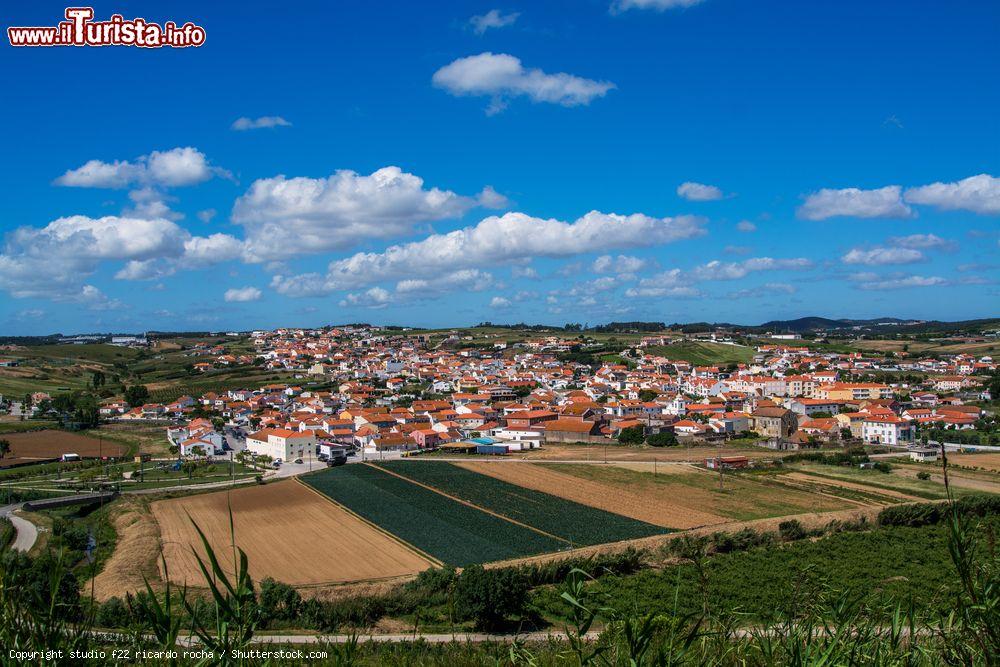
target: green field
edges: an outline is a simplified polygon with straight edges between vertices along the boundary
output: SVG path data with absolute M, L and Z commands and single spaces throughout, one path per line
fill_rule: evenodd
M 378 464 L 386 469 L 493 512 L 566 540 L 577 547 L 632 539 L 666 533 L 667 529 L 623 516 L 586 506 L 548 494 L 518 486 L 441 461 L 397 461 Z
M 740 612 L 747 622 L 756 619 L 771 619 L 815 604 L 827 594 L 830 586 L 885 603 L 906 604 L 912 599 L 917 609 L 949 612 L 957 583 L 947 546 L 948 526 L 942 524 L 919 527 L 884 527 L 872 531 L 835 534 L 816 541 L 807 540 L 709 557 L 704 563 L 705 581 L 713 614 Z M 661 570 L 646 570 L 630 576 L 601 578 L 594 586 L 594 595 L 620 609 L 659 614 L 696 614 L 701 611 L 702 592 L 695 566 L 688 564 L 669 566 Z M 569 610 L 554 589 L 538 591 L 534 603 L 547 618 L 565 618 Z M 1000 518 L 986 519 L 978 534 L 982 537 L 1000 528 Z
M 683 361 L 698 365 L 708 365 L 751 362 L 756 351 L 752 348 L 741 346 L 689 340 L 685 340 L 666 346 L 650 346 L 640 350 L 646 353 L 665 357 L 672 360 Z
M 364 518 L 444 563 L 459 566 L 521 557 L 566 549 L 568 544 L 449 499 L 439 494 L 368 465 L 353 464 L 302 476 L 301 480 Z

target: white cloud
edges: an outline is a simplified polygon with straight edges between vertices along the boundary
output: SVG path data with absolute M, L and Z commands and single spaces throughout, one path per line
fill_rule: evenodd
M 250 302 L 259 300 L 263 294 L 259 288 L 252 287 L 237 288 L 227 289 L 224 295 L 225 302 Z
M 897 247 L 877 247 L 869 249 L 853 248 L 840 259 L 846 264 L 875 266 L 913 263 L 923 261 L 925 258 L 922 252 L 913 248 Z
M 799 258 L 777 259 L 769 257 L 750 258 L 739 262 L 722 262 L 718 260 L 714 260 L 691 270 L 688 275 L 692 281 L 709 281 L 741 279 L 754 272 L 778 270 L 803 270 L 813 267 L 813 262 L 806 258 Z
M 607 273 L 611 272 L 629 274 L 637 272 L 645 267 L 646 261 L 640 258 L 632 256 L 620 255 L 616 257 L 609 255 L 603 255 L 594 260 L 592 268 L 596 273 Z
M 860 282 L 858 287 L 863 290 L 877 291 L 921 287 L 939 286 L 947 284 L 946 279 L 939 277 L 926 277 L 914 275 L 894 278 L 880 279 L 876 276 L 865 276 L 873 279 L 865 282 Z
M 416 298 L 421 298 L 438 295 L 459 290 L 478 292 L 492 287 L 494 283 L 493 277 L 490 273 L 474 269 L 462 269 L 431 278 L 410 278 L 402 280 L 396 283 L 395 289 L 397 293 L 411 295 Z
M 218 234 L 207 237 L 195 237 L 172 221 L 161 218 L 144 218 L 120 216 L 93 218 L 78 215 L 58 219 L 41 228 L 23 227 L 10 233 L 0 258 L 0 288 L 19 298 L 73 299 L 78 293 L 85 278 L 97 270 L 102 262 L 125 261 L 115 278 L 127 280 L 150 280 L 173 274 L 178 267 L 190 268 L 235 258 L 241 254 L 242 243 L 229 235 Z
M 532 267 L 528 266 L 523 267 L 519 266 L 514 266 L 511 270 L 512 277 L 517 278 L 537 279 L 539 276 L 537 270 Z
M 640 214 L 626 215 L 608 214 L 592 211 L 572 223 L 551 219 L 542 219 L 515 212 L 486 218 L 476 225 L 444 234 L 434 234 L 420 241 L 392 246 L 380 253 L 360 253 L 331 263 L 327 275 L 321 278 L 314 274 L 287 277 L 277 276 L 272 284 L 279 292 L 287 294 L 327 293 L 401 277 L 426 278 L 447 271 L 491 265 L 522 263 L 534 257 L 567 257 L 613 248 L 652 246 L 700 236 L 705 233 L 703 219 L 696 217 L 655 218 Z
M 282 127 L 293 125 L 281 116 L 262 116 L 254 119 L 247 117 L 242 117 L 233 122 L 231 129 L 238 131 L 243 131 L 255 129 Z
M 646 9 L 658 11 L 663 11 L 671 9 L 681 9 L 696 6 L 706 0 L 613 0 L 611 7 L 612 13 L 616 13 L 626 11 L 632 9 Z
M 736 291 L 729 293 L 727 297 L 735 300 L 749 298 L 756 298 L 772 296 L 776 294 L 794 294 L 797 290 L 793 285 L 786 283 L 774 282 L 770 282 L 754 288 L 749 288 Z
M 954 242 L 943 239 L 933 234 L 914 234 L 903 237 L 893 237 L 889 239 L 889 244 L 899 247 L 917 249 L 954 249 L 958 246 Z
M 737 230 L 741 232 L 748 233 L 756 231 L 757 227 L 754 223 L 747 220 L 741 220 L 737 225 Z
M 951 183 L 938 182 L 928 185 L 907 189 L 903 196 L 906 202 L 914 204 L 932 205 L 944 210 L 966 210 L 985 215 L 993 215 L 1000 214 L 1000 179 L 984 173 Z
M 493 187 L 488 185 L 477 195 L 477 201 L 480 206 L 490 209 L 502 209 L 508 207 L 509 201 L 507 197 L 496 191 Z
M 283 175 L 255 181 L 234 206 L 233 221 L 245 227 L 249 261 L 258 262 L 345 248 L 367 238 L 387 238 L 409 234 L 417 223 L 459 217 L 476 205 L 475 199 L 437 188 L 425 189 L 423 180 L 396 167 L 384 167 L 367 176 L 348 170 L 341 170 L 326 178 L 287 178 Z
M 243 242 L 232 236 L 220 232 L 206 237 L 191 237 L 185 241 L 184 246 L 183 260 L 190 265 L 195 265 L 199 263 L 207 263 L 212 264 L 237 259 L 242 255 L 244 246 Z
M 514 24 L 520 15 L 518 12 L 512 12 L 508 14 L 503 14 L 497 9 L 493 9 L 484 14 L 471 17 L 469 23 L 476 34 L 481 35 L 490 29 L 496 29 L 506 27 Z
M 511 301 L 507 298 L 500 296 L 494 296 L 491 300 L 489 304 L 490 308 L 507 308 L 511 306 Z
M 676 268 L 667 270 L 639 281 L 637 286 L 626 290 L 625 295 L 629 297 L 672 297 L 679 298 L 703 296 L 702 292 L 694 286 L 699 282 L 732 280 L 741 279 L 752 273 L 764 271 L 785 270 L 804 270 L 812 267 L 813 263 L 805 258 L 778 259 L 767 257 L 759 257 L 731 263 L 715 260 L 686 271 Z M 777 286 L 781 283 L 770 283 Z
M 202 210 L 197 213 L 197 217 L 204 223 L 208 223 L 212 221 L 218 212 L 213 208 L 212 208 Z
M 907 218 L 912 216 L 912 211 L 902 200 L 900 186 L 896 185 L 870 190 L 862 190 L 857 188 L 835 189 L 824 189 L 808 195 L 803 205 L 797 209 L 798 218 L 817 221 L 840 216 L 864 218 Z
M 384 308 L 393 302 L 393 295 L 387 290 L 380 287 L 374 287 L 361 294 L 349 294 L 338 304 L 343 307 L 348 305 L 357 306 L 361 306 L 373 309 L 379 309 Z
M 217 171 L 211 167 L 205 155 L 193 147 L 180 147 L 165 151 L 154 151 L 138 158 L 134 162 L 124 161 L 105 162 L 98 160 L 90 160 L 77 169 L 70 170 L 54 181 L 58 185 L 73 187 L 106 188 L 123 188 L 131 185 L 169 187 L 175 187 L 191 185 L 210 179 Z
M 523 95 L 535 102 L 543 102 L 569 106 L 587 105 L 595 98 L 602 97 L 615 87 L 613 83 L 588 79 L 565 73 L 548 74 L 539 69 L 526 69 L 519 59 L 511 55 L 486 52 L 481 54 L 458 59 L 438 70 L 433 76 L 433 84 L 457 96 L 467 95 L 488 96 L 494 98 L 489 111 L 494 113 L 502 109 L 506 99 Z
M 715 186 L 703 184 L 695 182 L 684 182 L 677 188 L 676 193 L 681 197 L 690 201 L 711 201 L 723 199 L 723 193 L 721 189 Z

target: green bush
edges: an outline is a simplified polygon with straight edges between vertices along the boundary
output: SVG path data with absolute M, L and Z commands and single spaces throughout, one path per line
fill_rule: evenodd
M 662 432 L 650 435 L 647 439 L 647 444 L 654 447 L 659 447 L 676 446 L 678 441 L 674 433 L 667 431 Z
M 456 613 L 461 620 L 472 620 L 479 629 L 497 629 L 508 618 L 521 615 L 525 607 L 529 585 L 527 578 L 523 573 L 511 568 L 486 570 L 478 564 L 465 569 L 455 581 L 454 592 Z
M 806 537 L 807 533 L 800 521 L 793 519 L 784 521 L 779 524 L 779 534 L 784 541 L 796 541 Z

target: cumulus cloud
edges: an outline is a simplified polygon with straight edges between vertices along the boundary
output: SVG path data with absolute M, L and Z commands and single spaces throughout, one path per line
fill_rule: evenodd
M 703 219 L 692 216 L 656 218 L 641 214 L 621 215 L 593 211 L 573 222 L 537 218 L 514 212 L 486 218 L 476 225 L 444 234 L 434 234 L 420 241 L 392 246 L 379 253 L 361 253 L 330 263 L 327 275 L 276 276 L 273 285 L 279 292 L 290 295 L 333 292 L 404 276 L 418 278 L 431 277 L 446 271 L 490 265 L 523 263 L 534 257 L 568 257 L 618 247 L 645 247 L 698 237 L 705 233 Z
M 612 13 L 618 13 L 632 9 L 662 11 L 673 9 L 680 9 L 692 7 L 700 4 L 706 0 L 614 0 L 611 5 L 611 9 Z
M 863 278 L 869 278 L 869 280 L 860 281 L 858 287 L 863 290 L 875 291 L 892 290 L 910 288 L 938 286 L 948 284 L 944 278 L 935 276 L 929 277 L 914 275 L 882 279 L 877 276 L 864 275 Z
M 507 207 L 510 203 L 507 197 L 496 191 L 493 187 L 488 185 L 477 195 L 477 203 L 484 208 L 493 209 L 502 209 Z
M 72 298 L 80 292 L 82 282 L 104 262 L 124 261 L 124 265 L 116 274 L 116 278 L 128 280 L 148 280 L 170 275 L 179 266 L 188 266 L 187 262 L 196 260 L 201 265 L 232 259 L 240 254 L 241 241 L 221 233 L 208 237 L 195 237 L 172 221 L 161 218 L 150 219 L 121 216 L 90 217 L 77 215 L 56 219 L 44 227 L 22 227 L 9 233 L 0 258 L 0 288 L 19 298 L 34 297 L 57 299 Z
M 688 274 L 690 279 L 696 281 L 712 281 L 741 279 L 752 273 L 763 271 L 784 270 L 803 270 L 812 268 L 813 262 L 806 258 L 797 258 L 777 259 L 769 257 L 756 257 L 737 262 L 725 262 L 714 260 L 694 268 Z
M 499 309 L 511 307 L 511 301 L 507 298 L 500 296 L 494 296 L 491 300 L 489 304 L 490 308 L 495 308 Z
M 642 270 L 646 265 L 646 261 L 640 258 L 632 256 L 620 255 L 616 257 L 609 255 L 602 255 L 595 260 L 591 268 L 598 273 L 611 273 L 630 274 Z
M 747 220 L 741 220 L 736 226 L 738 231 L 746 233 L 750 233 L 756 231 L 757 227 L 754 223 Z
M 406 294 L 418 299 L 459 290 L 478 292 L 494 286 L 493 276 L 489 273 L 476 269 L 463 269 L 430 278 L 410 278 L 402 280 L 396 283 L 395 289 L 398 294 Z
M 458 59 L 436 71 L 432 79 L 434 85 L 456 96 L 488 96 L 493 99 L 488 112 L 494 113 L 503 109 L 508 98 L 526 96 L 533 101 L 557 104 L 568 107 L 586 105 L 596 98 L 602 97 L 615 87 L 613 83 L 588 79 L 565 73 L 548 74 L 539 69 L 525 68 L 519 59 L 510 55 L 487 52 Z
M 250 302 L 259 300 L 262 294 L 261 290 L 255 287 L 248 287 L 227 289 L 224 295 L 225 302 Z
M 928 185 L 907 189 L 903 196 L 907 203 L 929 205 L 945 210 L 965 210 L 985 215 L 993 215 L 1000 214 L 1000 179 L 984 173 L 950 183 L 938 182 Z
M 727 298 L 736 300 L 750 298 L 758 298 L 772 296 L 776 294 L 793 294 L 798 290 L 792 285 L 787 283 L 773 282 L 769 282 L 757 287 L 738 290 L 728 294 Z
M 926 258 L 919 250 L 903 247 L 876 247 L 869 249 L 853 248 L 840 259 L 846 264 L 876 266 L 914 263 L 922 261 Z
M 70 187 L 105 188 L 119 189 L 135 185 L 143 186 L 176 187 L 192 185 L 209 179 L 220 170 L 211 167 L 205 155 L 193 147 L 179 147 L 166 151 L 154 151 L 133 161 L 116 161 L 109 163 L 98 160 L 90 160 L 79 168 L 70 170 L 55 180 L 55 184 Z
M 423 179 L 393 166 L 380 169 L 367 176 L 348 170 L 340 170 L 327 178 L 287 177 L 282 175 L 255 181 L 234 206 L 233 221 L 245 227 L 249 261 L 260 262 L 344 248 L 368 238 L 389 238 L 411 233 L 417 223 L 459 217 L 476 205 L 476 199 L 436 188 L 425 189 Z
M 889 239 L 889 244 L 899 247 L 917 249 L 935 249 L 952 250 L 957 248 L 957 244 L 952 241 L 946 240 L 933 234 L 914 234 L 903 237 L 893 237 Z
M 677 188 L 676 193 L 681 197 L 690 201 L 711 201 L 718 200 L 723 198 L 723 193 L 721 189 L 715 186 L 703 184 L 695 182 L 684 182 Z
M 497 9 L 493 9 L 482 15 L 477 15 L 470 18 L 469 23 L 475 33 L 481 35 L 490 29 L 497 29 L 509 26 L 514 24 L 520 15 L 520 12 L 512 12 L 508 14 L 503 14 Z
M 256 129 L 280 127 L 287 127 L 293 125 L 281 116 L 262 116 L 257 118 L 242 117 L 233 122 L 231 126 L 231 130 L 242 131 Z
M 912 216 L 913 212 L 903 201 L 901 194 L 902 187 L 894 185 L 872 190 L 864 190 L 856 188 L 836 189 L 822 189 L 807 196 L 803 205 L 798 208 L 797 214 L 800 219 L 819 221 L 834 217 L 883 218 L 907 218 Z
M 758 257 L 736 262 L 723 262 L 715 260 L 686 271 L 676 268 L 667 270 L 643 279 L 634 287 L 628 289 L 624 294 L 628 297 L 651 297 L 684 298 L 703 296 L 703 292 L 694 286 L 699 282 L 738 280 L 756 272 L 786 270 L 804 270 L 812 267 L 813 263 L 805 258 L 794 258 L 778 259 L 767 257 Z M 770 283 L 777 286 L 781 283 Z
M 375 309 L 380 309 L 386 307 L 393 302 L 393 295 L 387 290 L 380 287 L 374 287 L 360 294 L 355 293 L 349 294 L 338 304 L 342 307 L 349 306 L 360 306 Z

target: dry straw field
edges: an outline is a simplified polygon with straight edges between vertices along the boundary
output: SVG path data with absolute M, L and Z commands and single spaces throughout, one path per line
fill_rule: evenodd
M 229 523 L 231 506 L 235 530 L 235 542 L 248 556 L 252 575 L 257 581 L 267 576 L 297 586 L 338 583 L 395 577 L 414 574 L 431 566 L 431 561 L 296 481 L 285 481 L 272 484 L 160 501 L 152 504 L 152 512 L 160 526 L 161 538 L 171 581 L 199 586 L 204 581 L 191 547 L 203 556 L 204 551 L 192 520 L 203 530 L 223 563 L 232 563 L 232 544 Z

